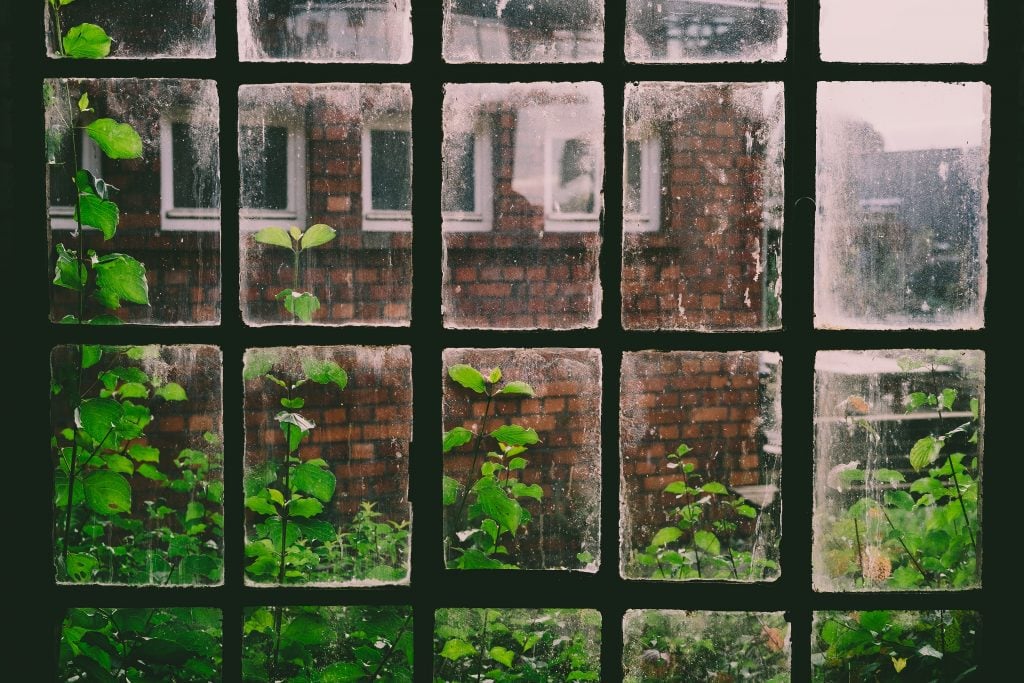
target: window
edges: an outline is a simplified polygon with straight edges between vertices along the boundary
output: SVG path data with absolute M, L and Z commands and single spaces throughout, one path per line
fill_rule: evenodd
M 183 118 L 162 117 L 160 122 L 161 178 L 161 229 L 168 230 L 216 231 L 220 229 L 220 200 L 217 126 Z
M 443 229 L 447 231 L 484 232 L 491 230 L 494 210 L 493 200 L 492 140 L 489 126 L 480 122 L 473 130 L 463 131 L 446 129 L 443 145 L 442 182 L 442 203 Z
M 623 230 L 633 232 L 657 231 L 660 227 L 661 163 L 660 141 L 654 136 L 644 138 L 627 136 L 624 149 L 623 204 Z
M 90 171 L 95 176 L 101 177 L 102 155 L 97 145 L 83 132 L 78 135 L 77 145 L 73 147 L 71 143 L 71 135 L 65 135 L 61 141 L 59 152 L 55 152 L 53 158 L 48 167 L 49 191 L 49 212 L 51 229 L 77 229 L 77 223 L 74 218 L 75 210 L 75 187 L 66 163 L 76 148 L 79 155 L 79 168 Z
M 412 134 L 406 121 L 393 119 L 373 121 L 364 125 L 362 137 L 362 176 L 364 211 L 363 229 L 372 232 L 397 231 L 412 231 Z
M 243 229 L 254 230 L 276 221 L 287 224 L 306 226 L 306 137 L 302 126 L 285 122 L 271 122 L 265 125 L 251 125 L 243 118 L 239 127 L 239 156 L 248 162 L 242 164 L 241 175 L 240 221 Z

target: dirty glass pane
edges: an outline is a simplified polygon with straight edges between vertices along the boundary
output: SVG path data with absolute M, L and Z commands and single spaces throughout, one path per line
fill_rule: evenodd
M 410 347 L 301 347 L 248 349 L 244 361 L 245 397 L 245 434 L 246 580 L 248 584 L 373 585 L 408 582 L 411 509 L 408 498 L 408 460 L 412 429 Z
M 451 608 L 435 610 L 433 680 L 437 683 L 453 683 L 470 680 L 587 681 L 601 680 L 600 656 L 601 628 L 601 614 L 594 609 L 569 609 Z
M 625 52 L 627 61 L 643 63 L 676 62 L 780 61 L 785 58 L 787 9 L 785 0 L 627 0 Z
M 237 22 L 239 41 L 239 57 L 241 61 L 365 62 L 388 63 L 408 63 L 412 55 L 411 0 L 239 0 Z
M 980 351 L 939 351 L 897 350 L 889 351 L 820 351 L 816 358 L 815 407 L 814 587 L 822 591 L 958 590 L 978 587 L 981 582 L 981 531 L 979 511 L 981 497 L 984 389 L 984 354 Z
M 333 682 L 377 680 L 407 683 L 412 681 L 413 659 L 413 614 L 410 606 L 283 606 L 243 607 L 242 679 L 248 683 L 279 681 L 314 681 Z
M 625 86 L 624 212 L 622 271 L 622 325 L 627 329 L 707 330 L 712 331 L 778 328 L 781 324 L 781 253 L 783 214 L 784 113 L 781 83 L 740 84 L 643 82 Z
M 573 63 L 602 61 L 604 39 L 604 0 L 445 0 L 443 57 L 449 63 L 475 62 L 494 63 Z
M 109 58 L 143 59 L 178 58 L 213 58 L 216 53 L 214 25 L 214 0 L 133 0 L 129 5 L 122 0 L 90 0 L 81 2 L 60 3 L 59 14 L 60 35 L 77 34 L 76 28 L 84 24 L 98 25 L 110 39 Z M 44 28 L 48 55 L 58 57 L 56 36 L 57 26 L 51 2 L 45 2 Z
M 409 325 L 412 282 L 411 147 L 411 90 L 405 84 L 279 84 L 242 86 L 239 91 L 241 202 L 240 214 L 241 306 L 245 322 L 250 325 L 298 323 L 321 325 Z M 298 245 L 289 231 L 304 239 Z
M 221 680 L 222 650 L 222 610 L 205 607 L 75 607 L 67 610 L 61 624 L 57 671 L 57 680 L 69 683 L 84 680 L 118 680 L 174 681 L 178 683 L 204 683 Z
M 621 576 L 631 579 L 682 580 L 771 581 L 779 576 L 778 553 L 781 535 L 781 360 L 777 354 L 765 352 L 666 352 L 645 351 L 624 353 L 621 369 L 620 422 L 621 491 L 620 506 Z
M 603 166 L 603 115 L 601 86 L 596 83 L 517 83 L 509 84 L 447 84 L 444 101 L 443 120 L 445 145 L 451 147 L 471 136 L 474 140 L 472 166 L 462 154 L 445 154 L 442 163 L 442 206 L 454 206 L 464 201 L 472 181 L 476 213 L 449 211 L 443 215 L 444 244 L 443 293 L 444 318 L 446 327 L 501 329 L 565 329 L 597 326 L 600 310 L 600 286 L 597 271 Z M 475 169 L 472 178 L 466 176 L 469 167 Z
M 838 82 L 818 84 L 817 212 L 815 296 L 815 326 L 826 328 L 980 328 L 983 324 L 987 221 L 988 129 L 989 86 L 981 83 L 883 83 Z
M 831 61 L 920 63 L 985 62 L 987 48 L 987 21 L 985 0 L 902 0 L 898 2 L 883 0 L 821 0 L 820 39 L 822 59 Z
M 215 585 L 223 582 L 223 464 L 221 352 L 214 346 L 56 346 L 51 353 L 51 457 L 55 489 L 53 526 L 55 575 L 59 583 L 151 585 Z
M 857 680 L 972 681 L 986 678 L 979 669 L 982 632 L 981 616 L 978 612 L 958 610 L 924 611 L 873 610 L 869 611 L 843 612 L 828 611 L 814 612 L 811 642 L 811 664 L 812 680 L 816 683 L 846 683 Z
M 623 666 L 625 683 L 662 683 L 686 681 L 729 681 L 746 680 L 770 683 L 789 683 L 791 667 L 790 629 L 783 612 L 710 612 L 667 610 L 627 610 L 623 620 Z
M 565 569 L 596 572 L 600 561 L 600 487 L 601 465 L 600 437 L 601 353 L 593 349 L 449 349 L 444 352 L 443 429 L 443 487 L 445 560 L 449 569 Z
M 50 260 L 53 283 L 50 289 L 50 320 L 66 322 L 172 324 L 216 324 L 220 318 L 220 179 L 216 84 L 212 81 L 169 79 L 122 79 L 76 80 L 50 79 L 43 84 L 46 107 L 45 160 L 47 164 Z M 73 180 L 76 171 L 89 171 L 80 178 L 78 193 L 84 231 L 78 237 Z

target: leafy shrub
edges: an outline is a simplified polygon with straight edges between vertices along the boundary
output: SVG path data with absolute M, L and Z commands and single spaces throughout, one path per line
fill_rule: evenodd
M 202 683 L 221 679 L 221 614 L 219 610 L 208 608 L 75 608 L 68 610 L 62 624 L 58 666 L 58 680 L 69 682 L 83 680 L 104 683 L 125 683 L 129 681 L 174 681 L 178 683 Z
M 288 680 L 293 683 L 335 683 L 382 680 L 400 682 L 412 681 L 413 661 L 413 622 L 411 608 L 395 606 L 303 607 L 277 607 L 246 608 L 243 635 L 243 680 L 247 683 Z
M 286 311 L 293 316 L 293 320 L 297 319 L 307 323 L 312 321 L 313 315 L 320 307 L 319 299 L 310 292 L 300 290 L 301 282 L 301 254 L 335 239 L 336 233 L 334 229 L 324 224 L 316 224 L 303 231 L 296 226 L 291 226 L 287 231 L 279 227 L 266 227 L 256 232 L 253 236 L 254 242 L 290 250 L 293 256 L 292 263 L 292 287 L 283 290 L 274 297 L 281 302 Z
M 434 683 L 476 680 L 489 680 L 499 683 L 510 681 L 600 681 L 600 613 L 591 610 L 535 609 L 441 609 L 436 612 L 434 638 Z

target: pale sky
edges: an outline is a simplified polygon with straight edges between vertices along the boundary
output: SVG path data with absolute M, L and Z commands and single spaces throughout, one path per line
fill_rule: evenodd
M 820 43 L 822 59 L 829 61 L 900 62 L 956 62 L 979 63 L 984 61 L 987 48 L 987 28 L 985 0 L 821 0 Z

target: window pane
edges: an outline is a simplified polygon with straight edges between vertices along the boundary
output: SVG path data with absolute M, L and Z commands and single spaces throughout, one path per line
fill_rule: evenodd
M 81 140 L 74 140 L 72 130 L 55 131 L 53 139 L 47 138 L 47 171 L 49 191 L 48 202 L 52 212 L 53 207 L 74 207 L 75 201 L 75 187 L 72 177 L 74 173 L 74 167 L 72 163 L 76 147 L 75 143 L 81 144 Z M 81 168 L 81 156 L 79 152 L 79 168 Z
M 782 502 L 779 491 L 782 463 L 781 422 L 781 361 L 775 353 L 659 352 L 625 352 L 622 363 L 620 397 L 620 447 L 622 487 L 620 503 L 621 575 L 630 579 L 758 581 L 777 579 Z
M 482 169 L 480 219 L 446 216 L 443 223 L 445 252 L 443 293 L 444 319 L 446 327 L 498 329 L 570 329 L 596 326 L 600 310 L 600 286 L 597 271 L 603 150 L 603 117 L 601 85 L 594 83 L 516 83 L 508 84 L 446 84 L 442 122 L 446 137 L 471 133 L 479 139 L 476 148 L 487 156 L 475 166 Z M 468 181 L 468 177 L 456 178 L 455 157 L 444 156 L 442 196 L 456 194 Z
M 450 608 L 435 610 L 434 644 L 434 680 L 438 683 L 455 683 L 475 678 L 482 660 L 490 670 L 500 665 L 504 680 L 542 681 L 573 680 L 585 681 L 601 680 L 600 654 L 601 632 L 601 613 L 590 609 L 570 609 Z M 524 642 L 534 643 L 528 648 L 524 648 Z M 529 649 L 529 656 L 520 654 Z
M 520 62 L 534 63 L 551 62 L 599 62 L 603 54 L 604 0 L 479 0 L 445 0 L 443 59 L 450 63 L 473 62 L 497 63 Z
M 781 321 L 781 251 L 783 216 L 784 115 L 782 85 L 777 83 L 737 84 L 643 83 L 626 85 L 624 117 L 625 135 L 637 147 L 626 150 L 625 214 L 622 263 L 622 323 L 628 329 L 709 330 L 713 331 L 778 328 Z M 630 193 L 639 204 L 640 214 L 631 214 Z
M 216 53 L 214 25 L 214 0 L 133 0 L 129 7 L 121 0 L 91 0 L 87 2 L 61 4 L 60 15 L 64 31 L 84 23 L 99 24 L 112 39 L 109 58 L 139 59 L 172 58 L 213 58 Z M 53 24 L 51 3 L 46 3 L 46 41 L 49 56 L 56 57 L 56 47 L 51 28 Z
M 783 612 L 709 612 L 666 610 L 627 610 L 623 622 L 623 666 L 626 683 L 638 683 L 678 681 L 724 681 L 743 680 L 773 682 L 789 681 L 791 668 L 790 629 Z
M 624 208 L 624 214 L 633 214 L 640 213 L 642 209 L 642 187 L 643 183 L 642 154 L 641 142 L 633 140 L 626 141 L 625 155 Z
M 174 206 L 192 208 L 219 208 L 219 185 L 216 166 L 202 163 L 201 160 L 208 159 L 210 155 L 209 149 L 203 149 L 216 141 L 217 129 L 206 126 L 193 126 L 189 124 L 172 122 L 172 162 Z
M 392 63 L 408 63 L 412 55 L 412 30 L 409 0 L 239 0 L 238 7 L 239 58 L 244 61 L 365 62 Z
M 288 190 L 289 186 L 288 163 L 288 129 L 284 127 L 273 127 L 240 126 L 240 157 L 244 159 L 262 158 L 264 163 L 247 165 L 242 175 L 241 204 L 242 208 L 281 210 L 288 209 Z
M 817 327 L 888 328 L 930 327 L 978 328 L 983 325 L 988 146 L 988 85 L 979 83 L 819 83 L 815 321 Z
M 787 12 L 785 0 L 760 0 L 753 2 L 742 0 L 627 0 L 626 58 L 633 62 L 684 62 L 779 61 L 785 57 Z
M 411 606 L 279 606 L 243 607 L 242 678 L 248 683 L 279 681 L 337 681 L 380 680 L 411 683 L 413 667 L 413 616 Z
M 386 130 L 371 130 L 372 206 L 373 210 L 396 210 L 407 211 L 411 209 L 411 135 L 410 131 Z
M 941 63 L 958 62 L 980 63 L 985 61 L 987 46 L 986 0 L 902 0 L 896 3 L 885 0 L 822 0 L 820 17 L 821 55 L 824 60 L 863 62 Z
M 408 496 L 408 460 L 412 429 L 410 347 L 337 347 L 254 348 L 245 353 L 245 432 L 246 582 L 251 584 L 366 585 L 408 583 L 411 511 Z M 279 549 L 283 541 L 287 549 L 283 562 Z M 288 468 L 279 465 L 290 457 Z
M 220 350 L 211 346 L 166 346 L 118 347 L 85 345 L 56 347 L 51 354 L 51 377 L 55 387 L 50 412 L 54 449 L 54 562 L 59 583 L 151 585 L 200 585 L 223 583 L 223 460 Z
M 443 399 L 444 453 L 444 544 L 448 569 L 518 568 L 523 569 L 569 569 L 595 573 L 600 561 L 600 437 L 601 355 L 596 349 L 447 349 L 442 357 L 446 375 Z M 479 440 L 466 439 L 469 432 L 486 435 Z M 477 392 L 475 382 L 483 382 L 485 393 Z M 475 532 L 493 530 L 493 536 Z M 504 546 L 508 552 L 503 554 L 496 546 Z
M 88 142 L 78 147 L 87 151 L 82 160 L 100 181 L 97 192 L 106 194 L 105 199 L 91 190 L 84 217 L 84 254 L 78 255 L 78 240 L 71 235 L 78 225 L 67 209 L 54 211 L 54 197 L 50 197 L 50 273 L 55 273 L 64 251 L 64 277 L 50 288 L 50 319 L 55 321 L 76 319 L 110 324 L 114 318 L 122 322 L 155 325 L 211 325 L 220 321 L 221 291 L 220 281 L 219 154 L 218 96 L 215 82 L 198 79 L 47 79 L 46 139 L 66 144 L 69 133 L 68 111 L 76 112 L 73 127 L 80 129 L 104 119 L 132 127 L 141 146 L 131 145 L 114 155 L 128 158 L 112 158 Z M 74 274 L 81 255 L 87 296 L 80 297 Z M 77 103 L 87 93 L 92 112 L 78 112 Z M 51 178 L 60 172 L 72 176 L 73 169 L 51 165 L 48 170 Z M 178 123 L 179 146 L 175 155 L 173 123 Z M 106 141 L 105 124 L 99 124 L 95 134 Z M 98 254 L 96 264 L 87 257 L 90 249 Z M 188 200 L 186 206 L 175 206 L 176 199 Z M 48 155 L 57 153 L 49 141 Z
M 982 471 L 982 409 L 984 405 L 984 357 L 981 351 L 937 351 L 897 350 L 889 351 L 819 351 L 816 361 L 814 559 L 814 587 L 823 591 L 854 591 L 963 590 L 981 585 L 980 518 Z
M 476 208 L 475 190 L 476 184 L 476 173 L 474 139 L 472 134 L 445 135 L 442 166 L 443 178 L 442 211 L 473 212 Z

